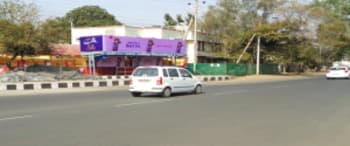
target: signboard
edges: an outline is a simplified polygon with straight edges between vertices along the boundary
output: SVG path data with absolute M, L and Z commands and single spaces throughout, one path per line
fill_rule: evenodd
M 103 48 L 103 36 L 90 36 L 86 37 L 81 37 L 80 40 L 80 44 L 81 46 L 80 51 L 83 52 L 101 52 Z
M 163 56 L 185 55 L 185 48 L 186 46 L 185 41 L 181 40 L 171 40 L 159 39 L 143 38 L 121 37 L 111 36 L 107 36 L 106 41 L 104 48 L 104 51 L 108 52 L 112 52 L 116 54 L 132 54 L 141 55 L 162 56 Z
M 115 55 L 136 56 L 186 56 L 186 42 L 182 40 L 168 40 L 164 39 L 144 38 L 129 37 L 107 36 L 93 36 L 89 37 L 81 37 L 81 52 L 84 53 L 96 52 L 97 53 L 103 53 L 109 55 Z

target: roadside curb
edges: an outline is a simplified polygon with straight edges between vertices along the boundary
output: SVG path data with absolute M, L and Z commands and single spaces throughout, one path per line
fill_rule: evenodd
M 90 87 L 96 88 L 103 87 L 107 87 L 124 86 L 129 85 L 129 77 L 127 76 L 102 76 L 102 79 L 98 80 L 85 80 L 65 81 L 43 82 L 30 82 L 8 83 L 0 83 L 0 91 L 14 91 L 33 90 L 45 90 L 66 89 L 76 89 Z M 205 82 L 230 80 L 232 76 L 197 76 L 201 81 Z
M 44 90 L 49 91 L 59 89 L 71 89 L 94 88 L 119 87 L 117 86 L 121 87 L 129 85 L 129 76 L 103 76 L 98 80 L 69 80 L 65 81 L 43 82 L 30 82 L 8 83 L 0 83 L 0 92 L 19 91 L 35 91 Z M 279 81 L 294 80 L 297 78 L 302 79 L 304 78 L 320 76 L 319 74 L 306 74 L 302 75 L 270 75 L 274 78 L 260 78 L 257 76 L 246 76 L 242 77 L 223 75 L 207 75 L 195 76 L 198 78 L 204 83 L 227 82 L 233 81 L 237 83 L 255 83 L 264 82 L 269 81 L 267 82 Z M 261 75 L 261 77 L 267 75 Z

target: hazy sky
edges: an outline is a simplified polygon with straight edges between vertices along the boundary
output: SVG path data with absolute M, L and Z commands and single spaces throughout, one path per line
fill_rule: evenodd
M 62 16 L 72 9 L 86 5 L 97 5 L 105 9 L 110 13 L 114 15 L 118 20 L 128 25 L 146 26 L 157 25 L 163 25 L 164 19 L 163 17 L 165 13 L 170 13 L 174 18 L 176 14 L 182 14 L 184 15 L 188 12 L 193 12 L 193 7 L 188 5 L 189 2 L 193 3 L 195 0 L 23 0 L 26 2 L 34 2 L 39 7 L 41 16 L 44 19 L 49 17 Z M 215 5 L 217 0 L 206 0 L 206 4 L 201 4 L 201 14 L 206 10 L 209 5 Z

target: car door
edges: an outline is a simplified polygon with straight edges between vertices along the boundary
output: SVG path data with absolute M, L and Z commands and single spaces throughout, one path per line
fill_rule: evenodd
M 182 80 L 181 83 L 182 81 L 182 85 L 183 89 L 187 92 L 188 91 L 192 91 L 195 87 L 196 81 L 190 72 L 184 69 L 179 69 L 179 71 L 181 75 Z
M 182 88 L 183 84 L 181 81 L 180 75 L 177 69 L 175 68 L 168 68 L 167 71 L 168 69 L 169 79 L 169 83 L 172 88 L 172 92 L 183 92 L 184 89 Z

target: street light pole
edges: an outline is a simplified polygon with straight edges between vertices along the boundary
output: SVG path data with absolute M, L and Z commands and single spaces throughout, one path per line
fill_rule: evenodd
M 198 47 L 197 40 L 198 42 L 197 33 L 197 21 L 199 6 L 199 0 L 195 0 L 194 7 L 194 27 L 193 38 L 194 42 L 193 55 L 194 59 L 193 57 L 193 72 L 196 73 L 196 67 L 198 60 L 198 49 L 197 45 Z M 207 2 L 203 1 L 201 2 L 204 4 Z M 187 3 L 190 5 L 191 5 L 191 3 Z
M 259 34 L 257 42 L 257 54 L 256 69 L 256 75 L 259 75 L 260 73 L 260 44 L 261 38 Z
M 260 73 L 260 51 L 261 37 L 262 36 L 258 35 L 257 42 L 257 51 L 256 66 L 256 75 L 259 75 Z M 258 26 L 259 28 L 261 27 L 262 19 L 262 18 L 259 18 Z M 261 17 L 262 17 L 262 16 L 264 12 L 262 11 L 258 11 L 258 15 Z
M 195 8 L 194 17 L 194 63 L 193 63 L 194 65 L 193 70 L 195 74 L 196 72 L 196 66 L 198 59 L 198 54 L 197 39 L 197 23 L 198 7 L 198 0 L 195 0 L 194 10 Z

